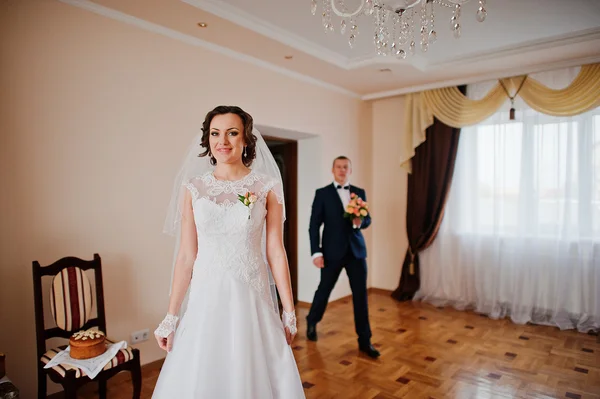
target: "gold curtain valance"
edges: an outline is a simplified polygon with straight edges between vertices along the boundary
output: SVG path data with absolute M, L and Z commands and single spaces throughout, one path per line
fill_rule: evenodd
M 416 147 L 426 140 L 426 129 L 433 124 L 435 118 L 452 127 L 459 128 L 479 123 L 492 115 L 503 105 L 507 98 L 501 83 L 513 91 L 522 85 L 518 95 L 532 108 L 542 113 L 554 116 L 574 116 L 588 111 L 600 105 L 600 64 L 590 64 L 582 66 L 580 72 L 570 85 L 564 89 L 556 90 L 547 87 L 534 79 L 523 76 L 504 79 L 492 88 L 482 100 L 471 100 L 461 93 L 457 87 L 443 88 L 408 94 L 405 112 L 405 139 L 403 145 L 405 153 L 401 155 L 401 166 L 411 172 L 410 161 L 414 155 Z
M 600 106 L 600 64 L 590 64 L 582 67 L 578 75 L 569 86 L 563 89 L 557 90 L 550 89 L 534 79 L 527 79 L 519 94 L 524 101 L 532 108 L 539 112 L 554 116 L 574 116 L 588 111 Z M 510 81 L 515 84 L 515 77 Z

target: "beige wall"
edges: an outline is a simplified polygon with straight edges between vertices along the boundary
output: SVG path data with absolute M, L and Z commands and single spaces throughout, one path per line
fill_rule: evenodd
M 372 248 L 370 260 L 375 266 L 371 271 L 371 286 L 378 288 L 393 290 L 398 286 L 401 268 L 404 257 L 408 244 L 406 232 L 406 204 L 407 174 L 400 166 L 399 156 L 401 145 L 400 137 L 404 126 L 402 120 L 404 113 L 404 96 L 373 101 L 372 106 L 373 157 L 372 170 L 373 200 L 374 219 L 371 244 Z
M 161 233 L 172 181 L 186 146 L 198 130 L 205 112 L 219 103 L 239 104 L 254 116 L 257 123 L 316 135 L 300 142 L 300 160 L 303 181 L 299 200 L 300 300 L 310 301 L 319 279 L 308 254 L 308 214 L 314 189 L 329 182 L 331 159 L 342 152 L 354 160 L 354 182 L 375 193 L 370 177 L 380 169 L 372 163 L 372 155 L 383 143 L 372 142 L 370 104 L 207 51 L 52 0 L 33 0 L 25 2 L 4 2 L 0 8 L 0 134 L 1 219 L 0 230 L 0 350 L 8 354 L 8 372 L 27 398 L 35 396 L 35 343 L 31 273 L 31 260 L 46 264 L 68 254 L 89 259 L 95 251 L 103 257 L 108 333 L 115 339 L 129 339 L 130 332 L 145 328 L 153 330 L 166 311 L 173 240 Z M 143 364 L 164 356 L 153 341 L 140 344 Z M 340 280 L 332 299 L 349 293 L 346 281 Z

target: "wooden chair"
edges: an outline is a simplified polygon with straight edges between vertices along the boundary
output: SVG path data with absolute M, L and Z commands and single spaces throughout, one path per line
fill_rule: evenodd
M 92 381 L 81 369 L 61 364 L 44 370 L 44 366 L 57 354 L 68 346 L 65 345 L 50 349 L 46 349 L 46 340 L 56 337 L 68 338 L 75 332 L 95 327 L 107 334 L 107 342 L 113 342 L 108 339 L 105 315 L 101 261 L 99 254 L 94 254 L 93 260 L 89 261 L 73 257 L 65 257 L 50 265 L 42 267 L 37 260 L 33 262 L 33 279 L 38 365 L 38 399 L 47 397 L 47 373 L 51 380 L 63 386 L 66 399 L 76 398 L 78 388 Z M 139 399 L 141 392 L 141 367 L 139 350 L 128 346 L 119 351 L 95 378 L 99 385 L 99 398 L 106 398 L 107 380 L 122 371 L 128 370 L 131 374 L 133 385 L 133 399 Z M 53 276 L 50 297 L 50 309 L 57 327 L 45 329 L 42 287 L 42 276 Z M 93 268 L 95 276 L 97 318 L 91 318 L 93 304 L 91 284 L 84 271 Z

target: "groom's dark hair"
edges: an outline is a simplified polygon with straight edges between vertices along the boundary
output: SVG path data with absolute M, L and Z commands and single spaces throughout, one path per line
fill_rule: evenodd
M 347 157 L 342 155 L 337 157 L 333 160 L 332 167 L 334 166 L 336 161 L 339 160 L 348 160 L 351 165 L 351 160 Z
M 256 155 L 256 137 L 253 133 L 253 117 L 238 106 L 229 106 L 221 105 L 208 112 L 203 123 L 202 130 L 201 146 L 205 148 L 205 151 L 198 155 L 201 157 L 206 156 L 210 156 L 210 162 L 213 166 L 217 162 L 210 150 L 210 145 L 209 141 L 210 135 L 210 125 L 213 119 L 216 115 L 231 114 L 237 115 L 241 118 L 244 129 L 244 137 L 246 144 L 246 150 L 244 155 L 242 155 L 242 160 L 245 166 L 249 167 L 252 163 Z

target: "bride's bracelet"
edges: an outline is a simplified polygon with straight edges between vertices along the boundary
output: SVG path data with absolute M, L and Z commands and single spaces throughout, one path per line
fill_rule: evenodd
M 166 338 L 172 333 L 176 330 L 177 322 L 179 318 L 176 316 L 171 314 L 167 314 L 166 316 L 155 331 L 154 334 L 162 338 Z
M 282 320 L 284 327 L 288 327 L 289 331 L 293 335 L 297 333 L 296 318 L 295 311 L 293 311 L 289 313 L 284 310 L 283 311 L 282 316 Z

